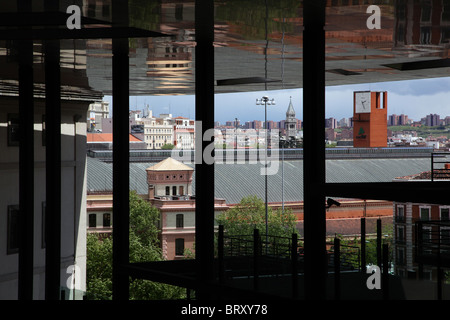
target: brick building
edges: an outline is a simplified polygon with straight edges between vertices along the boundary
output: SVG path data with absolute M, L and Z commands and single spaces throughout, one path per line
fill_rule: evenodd
M 183 250 L 187 249 L 193 252 L 195 225 L 194 213 L 195 209 L 195 170 L 190 166 L 169 158 L 158 163 L 144 163 L 134 162 L 130 163 L 130 189 L 136 190 L 142 197 L 148 200 L 161 211 L 161 243 L 165 259 L 181 259 Z M 347 236 L 357 236 L 360 232 L 360 218 L 366 218 L 366 230 L 368 234 L 376 232 L 376 221 L 381 218 L 383 226 L 392 227 L 393 215 L 393 205 L 390 201 L 355 199 L 334 199 L 340 202 L 340 207 L 332 206 L 326 211 L 326 233 L 329 238 L 336 234 Z M 236 205 L 244 196 L 255 195 L 263 199 L 264 184 L 259 173 L 260 167 L 256 164 L 225 164 L 216 164 L 215 207 L 216 215 Z M 88 157 L 88 173 L 87 218 L 88 232 L 110 233 L 113 225 L 112 214 L 112 198 L 110 180 L 111 164 Z M 418 168 L 425 168 L 430 164 L 428 159 L 368 159 L 364 160 L 330 160 L 327 166 L 329 181 L 346 181 L 365 174 L 383 165 L 385 170 L 376 175 L 370 175 L 372 182 L 389 180 L 396 176 L 411 174 Z M 281 188 L 282 176 L 281 167 L 275 175 L 269 177 L 269 190 L 268 205 L 274 209 L 283 207 L 290 208 L 297 218 L 297 228 L 302 235 L 304 212 L 302 192 L 303 188 L 301 176 L 301 161 L 285 161 L 284 175 L 291 178 L 285 182 L 284 193 Z
M 438 280 L 438 269 L 436 264 L 431 259 L 429 264 L 418 263 L 421 253 L 417 251 L 420 246 L 430 244 L 434 249 L 429 251 L 430 256 L 439 254 L 435 250 L 436 244 L 442 245 L 442 250 L 439 250 L 443 258 L 450 242 L 450 205 L 416 202 L 394 202 L 393 210 L 394 218 L 394 257 L 395 273 L 400 276 L 417 279 L 422 278 L 428 280 Z M 425 171 L 417 174 L 395 178 L 395 181 L 431 181 L 431 171 Z M 439 180 L 448 180 L 450 168 L 450 164 L 445 164 L 443 169 L 445 177 Z M 419 238 L 419 224 L 423 224 L 422 234 Z
M 353 133 L 354 147 L 387 147 L 387 92 L 375 92 L 365 91 L 363 92 L 354 92 L 354 100 Z

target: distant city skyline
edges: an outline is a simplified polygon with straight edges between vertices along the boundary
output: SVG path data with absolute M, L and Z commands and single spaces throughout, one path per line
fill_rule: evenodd
M 405 114 L 415 122 L 430 114 L 437 114 L 444 118 L 450 114 L 450 77 L 441 78 L 362 84 L 326 87 L 325 101 L 326 105 L 326 118 L 332 117 L 338 119 L 353 117 L 353 91 L 388 91 L 388 114 Z M 264 121 L 264 107 L 256 104 L 256 99 L 265 95 L 275 99 L 276 105 L 268 107 L 267 120 L 279 121 L 285 119 L 288 106 L 291 96 L 297 119 L 303 120 L 302 89 L 288 89 L 284 90 L 274 90 L 240 93 L 217 94 L 215 98 L 215 121 L 222 123 L 238 118 L 242 122 L 257 120 Z M 183 96 L 146 96 L 130 97 L 130 110 L 138 110 L 143 109 L 148 105 L 155 116 L 162 113 L 168 113 L 193 119 L 195 118 L 195 96 L 191 95 Z M 110 101 L 111 111 L 113 107 L 111 96 L 106 96 L 103 100 Z

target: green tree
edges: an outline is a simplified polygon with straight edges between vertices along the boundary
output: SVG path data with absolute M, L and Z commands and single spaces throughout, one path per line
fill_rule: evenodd
M 112 295 L 112 240 L 107 237 L 100 240 L 97 234 L 87 234 L 87 250 L 86 273 L 86 277 L 87 297 L 91 300 L 100 300 L 111 299 Z
M 129 258 L 131 263 L 138 262 L 161 261 L 162 257 L 158 239 L 158 231 L 157 224 L 159 220 L 159 211 L 137 195 L 136 191 L 130 191 L 130 211 Z M 87 238 L 87 290 L 89 299 L 111 299 L 112 295 L 112 250 L 113 240 L 109 237 L 99 239 L 98 235 L 93 234 L 89 234 Z M 184 289 L 168 285 L 140 279 L 130 279 L 130 300 L 152 300 L 178 299 L 183 297 L 184 293 Z
M 224 226 L 224 231 L 229 235 L 252 235 L 254 229 L 259 229 L 261 233 L 265 231 L 266 226 L 265 207 L 265 202 L 256 196 L 243 197 L 239 204 L 217 217 L 217 223 Z M 291 237 L 293 232 L 298 233 L 296 227 L 296 218 L 291 209 L 286 207 L 283 213 L 281 208 L 274 210 L 269 206 L 268 209 L 268 234 L 272 236 L 276 236 Z
M 355 264 L 355 267 L 359 266 L 360 262 L 354 260 L 358 252 L 354 251 L 353 248 L 358 248 L 358 250 L 361 250 L 361 237 L 355 237 L 352 239 L 344 239 L 342 235 L 335 235 L 341 239 L 341 247 L 342 245 L 341 253 L 347 251 L 355 255 L 352 259 Z M 365 244 L 366 246 L 366 265 L 377 265 L 377 237 L 372 237 L 367 239 Z M 389 248 L 389 261 L 393 261 L 393 229 L 392 224 L 387 224 L 382 227 L 382 239 L 381 244 L 388 244 Z
M 366 263 L 369 265 L 377 265 L 377 238 L 373 238 L 366 241 Z M 392 261 L 393 257 L 393 228 L 391 224 L 385 226 L 383 225 L 381 235 L 382 233 L 382 239 L 381 244 L 388 244 L 389 248 L 389 261 Z
M 162 146 L 161 147 L 162 150 L 172 150 L 175 146 L 173 144 L 167 143 Z
M 138 195 L 136 191 L 130 191 L 129 201 L 130 219 L 130 235 L 136 235 L 141 243 L 148 246 L 152 246 L 154 248 L 159 248 L 159 244 L 158 235 L 159 231 L 157 226 L 160 218 L 159 210 L 143 199 Z

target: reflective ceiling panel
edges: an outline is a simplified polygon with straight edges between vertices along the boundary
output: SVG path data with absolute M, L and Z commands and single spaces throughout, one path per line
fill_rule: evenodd
M 326 15 L 326 82 L 327 86 L 450 76 L 447 60 L 436 62 L 432 60 L 447 59 L 450 35 L 450 4 L 445 1 L 407 1 L 327 0 Z M 215 0 L 215 69 L 216 93 L 298 88 L 302 88 L 302 29 L 303 19 L 302 0 Z M 165 33 L 166 37 L 130 38 L 130 95 L 165 95 L 194 94 L 194 80 L 195 54 L 194 1 L 155 1 L 133 0 L 129 2 L 131 27 Z M 63 69 L 63 81 L 78 83 L 76 79 L 80 74 L 80 88 L 90 89 L 106 95 L 111 95 L 112 64 L 111 39 L 93 39 L 89 40 L 62 40 L 61 62 Z M 83 27 L 105 27 L 111 23 L 111 0 L 79 0 L 83 16 L 96 19 L 93 25 L 87 23 Z M 1 41 L 0 58 L 5 66 L 0 76 L 0 82 L 6 86 L 15 79 L 14 72 L 9 72 L 11 67 L 11 42 Z M 380 8 L 380 29 L 369 29 L 367 24 L 373 14 L 367 10 L 372 3 Z M 35 62 L 38 69 L 42 64 L 42 43 L 35 41 Z M 9 12 L 15 8 L 4 7 L 2 12 Z M 99 25 L 97 21 L 103 21 L 106 25 Z M 36 11 L 42 10 L 37 4 Z

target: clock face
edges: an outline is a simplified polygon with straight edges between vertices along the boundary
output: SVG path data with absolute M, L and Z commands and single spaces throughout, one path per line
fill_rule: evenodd
M 358 113 L 370 113 L 371 111 L 371 93 L 369 92 L 359 92 L 355 93 L 355 112 Z

